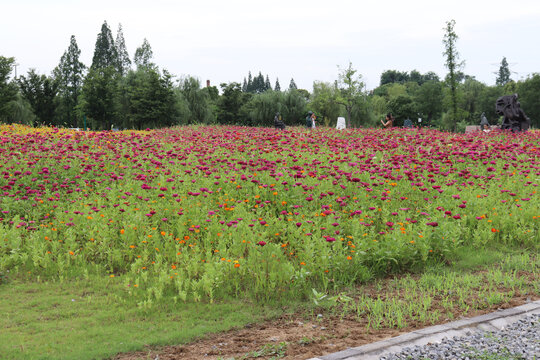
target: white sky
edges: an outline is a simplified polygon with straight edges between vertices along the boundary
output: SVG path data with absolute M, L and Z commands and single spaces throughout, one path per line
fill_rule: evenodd
M 87 66 L 91 64 L 96 38 L 105 20 L 115 36 L 120 22 L 130 58 L 146 37 L 153 50 L 155 63 L 175 75 L 193 75 L 204 84 L 208 78 L 216 86 L 223 82 L 242 82 L 247 73 L 268 75 L 273 87 L 277 76 L 283 89 L 287 88 L 292 77 L 300 88 L 312 91 L 313 81 L 333 81 L 337 79 L 338 67 L 345 68 L 350 61 L 363 77 L 368 90 L 378 86 L 381 73 L 386 70 L 409 71 L 415 69 L 422 73 L 433 71 L 443 78 L 446 74 L 443 39 L 445 23 L 453 18 L 456 22 L 455 31 L 458 36 L 457 49 L 465 65 L 464 72 L 489 85 L 493 85 L 502 59 L 506 55 L 515 81 L 535 72 L 540 72 L 540 1 L 536 0 L 466 0 L 441 1 L 433 0 L 398 0 L 375 1 L 347 0 L 274 0 L 270 1 L 244 0 L 130 0 L 96 0 L 90 1 L 68 0 L 0 0 L 0 56 L 15 57 L 19 76 L 32 68 L 43 74 L 50 74 L 69 45 L 70 36 L 75 35 L 81 53 L 81 59 Z

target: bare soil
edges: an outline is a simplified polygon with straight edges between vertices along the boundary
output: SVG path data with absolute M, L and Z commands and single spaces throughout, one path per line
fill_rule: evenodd
M 421 323 L 407 318 L 407 327 L 399 329 L 394 328 L 368 329 L 368 323 L 366 318 L 350 315 L 340 316 L 339 311 L 317 313 L 307 312 L 281 316 L 280 318 L 259 323 L 248 324 L 243 328 L 216 334 L 210 334 L 199 340 L 188 344 L 160 347 L 148 347 L 142 351 L 117 355 L 114 360 L 154 359 L 165 360 L 181 359 L 190 360 L 206 359 L 210 360 L 241 359 L 308 359 L 382 340 L 426 327 L 456 320 L 465 317 L 472 317 L 502 309 L 518 306 L 530 301 L 540 300 L 540 294 L 526 295 L 516 293 L 510 300 L 504 303 L 481 309 L 471 309 L 466 313 L 454 309 L 452 318 L 445 318 L 436 323 Z M 431 310 L 438 311 L 442 314 L 449 313 L 442 306 L 440 299 L 434 298 Z M 375 296 L 386 290 L 378 291 L 371 287 L 362 287 L 363 292 Z M 501 288 L 500 293 L 508 293 L 509 289 Z

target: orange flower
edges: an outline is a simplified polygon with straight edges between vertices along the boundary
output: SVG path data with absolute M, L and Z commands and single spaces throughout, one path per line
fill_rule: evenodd
M 490 230 L 494 233 L 498 232 L 500 231 L 494 228 L 493 228 Z
M 347 256 L 347 260 L 352 260 L 352 257 L 351 256 Z
M 125 232 L 124 228 L 123 230 L 122 228 L 120 231 L 121 234 L 124 234 Z
M 240 264 L 239 263 L 235 263 L 234 267 L 236 268 L 240 267 Z

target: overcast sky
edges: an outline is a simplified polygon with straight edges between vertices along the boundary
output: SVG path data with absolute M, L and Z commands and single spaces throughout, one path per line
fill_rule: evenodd
M 242 82 L 247 73 L 268 75 L 273 87 L 278 77 L 282 88 L 287 88 L 292 77 L 299 87 L 312 91 L 313 81 L 335 81 L 339 67 L 344 68 L 350 63 L 362 75 L 368 90 L 378 86 L 381 73 L 386 70 L 409 71 L 415 69 L 422 73 L 433 71 L 443 78 L 446 74 L 443 39 L 445 23 L 453 18 L 456 22 L 455 31 L 458 35 L 457 50 L 465 63 L 464 72 L 489 85 L 493 85 L 502 59 L 506 57 L 515 81 L 540 70 L 540 0 L 473 1 L 401 0 L 372 1 L 350 0 L 274 0 L 270 1 L 244 0 L 192 0 L 188 1 L 156 0 L 97 0 L 89 1 L 67 0 L 0 0 L 0 56 L 16 58 L 18 74 L 26 74 L 29 68 L 35 68 L 39 73 L 50 74 L 69 45 L 70 36 L 75 35 L 81 53 L 81 59 L 87 66 L 91 64 L 96 38 L 105 20 L 115 36 L 120 22 L 130 58 L 146 37 L 152 47 L 155 63 L 175 75 L 191 75 L 217 86 L 223 82 Z

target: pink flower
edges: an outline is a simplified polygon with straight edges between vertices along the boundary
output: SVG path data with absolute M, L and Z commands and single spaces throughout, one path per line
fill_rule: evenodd
M 264 241 L 260 241 L 256 244 L 260 246 L 265 246 L 266 244 L 266 242 Z

